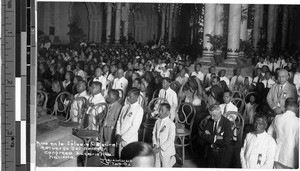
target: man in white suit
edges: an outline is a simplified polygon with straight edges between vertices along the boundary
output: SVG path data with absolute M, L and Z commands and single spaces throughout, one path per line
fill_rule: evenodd
M 158 167 L 171 167 L 176 163 L 175 154 L 175 146 L 174 142 L 175 138 L 175 133 L 176 131 L 174 122 L 169 118 L 170 112 L 170 105 L 167 103 L 163 103 L 160 105 L 159 114 L 159 118 L 156 122 L 153 131 L 153 138 L 152 136 L 154 150 L 153 148 L 153 150 L 156 156 L 155 166 Z
M 267 100 L 268 103 L 271 108 L 275 113 L 276 114 L 281 114 L 285 112 L 286 111 L 284 105 L 285 107 L 285 102 L 287 98 L 297 98 L 297 94 L 295 86 L 291 84 L 287 81 L 288 79 L 288 74 L 287 70 L 283 69 L 280 69 L 278 75 L 278 83 L 272 85 L 268 93 Z
M 140 90 L 136 88 L 132 88 L 128 94 L 127 98 L 129 103 L 124 106 L 123 107 L 119 116 L 119 118 L 117 122 L 116 130 L 116 134 L 117 142 L 119 145 L 119 155 L 120 155 L 123 148 L 128 144 L 132 142 L 138 141 L 138 131 L 140 127 L 142 121 L 143 115 L 143 109 L 138 102 L 138 98 L 140 94 Z
M 285 103 L 285 107 L 286 109 L 285 113 L 276 116 L 269 128 L 267 132 L 276 140 L 277 144 L 274 163 L 274 168 L 279 169 L 297 169 L 299 166 L 299 119 L 297 115 L 299 108 L 296 98 L 288 98 Z
M 171 82 L 172 82 L 170 78 L 165 78 L 167 77 L 163 78 L 162 87 L 162 88 L 159 92 L 159 97 L 163 98 L 167 100 L 171 107 L 170 112 L 170 117 L 172 121 L 175 119 L 176 111 L 176 109 L 178 105 L 178 100 L 176 92 L 170 88 L 170 86 Z

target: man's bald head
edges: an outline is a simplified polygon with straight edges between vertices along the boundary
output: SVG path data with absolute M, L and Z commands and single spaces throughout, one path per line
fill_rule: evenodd
M 289 76 L 288 71 L 285 69 L 280 69 L 278 72 L 278 80 L 281 85 L 285 84 L 286 83 Z

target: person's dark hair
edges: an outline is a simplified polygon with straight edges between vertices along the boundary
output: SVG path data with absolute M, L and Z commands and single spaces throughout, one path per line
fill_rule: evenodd
M 137 88 L 133 87 L 133 88 L 129 90 L 128 95 L 132 93 L 136 96 L 138 97 L 140 94 L 140 90 Z
M 155 157 L 154 153 L 151 146 L 148 144 L 144 142 L 133 142 L 125 146 L 121 152 L 121 160 L 131 160 L 135 158 L 135 157 L 146 156 L 151 156 Z
M 171 107 L 169 103 L 162 103 L 160 104 L 161 108 L 163 106 L 165 106 L 169 112 L 171 108 Z
M 254 120 L 256 120 L 260 118 L 264 120 L 266 123 L 268 121 L 267 116 L 263 114 L 259 113 L 254 116 Z
M 165 80 L 169 83 L 173 82 L 172 81 L 169 77 L 165 77 L 161 80 Z
M 78 76 L 73 77 L 77 79 L 77 82 L 82 81 L 83 81 L 83 78 L 82 77 L 77 75 Z
M 136 81 L 140 84 L 142 84 L 142 80 L 140 78 L 136 78 L 132 81 Z
M 229 96 L 232 96 L 232 92 L 229 90 L 225 90 L 223 94 L 224 96 L 225 93 L 229 93 Z
M 73 72 L 69 71 L 65 72 L 68 73 L 69 73 L 70 77 L 70 81 L 73 82 L 75 75 Z
M 113 94 L 116 98 L 117 100 L 119 97 L 119 91 L 115 89 L 111 89 L 108 93 L 109 95 L 110 93 Z
M 298 108 L 299 106 L 297 102 L 297 99 L 295 98 L 287 98 L 285 102 L 285 108 L 289 107 L 293 107 Z
M 198 64 L 195 64 L 194 69 L 195 71 L 198 65 L 201 67 L 202 67 L 202 64 L 201 63 L 196 63 Z
M 102 88 L 102 83 L 97 81 L 93 81 L 91 84 L 91 85 L 95 85 L 100 87 L 101 90 Z

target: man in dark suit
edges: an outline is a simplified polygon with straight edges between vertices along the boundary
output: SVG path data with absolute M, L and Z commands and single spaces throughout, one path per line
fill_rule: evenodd
M 207 156 L 206 160 L 207 160 L 208 167 L 217 168 L 227 168 L 230 166 L 232 153 L 231 140 L 232 136 L 231 123 L 228 119 L 223 116 L 221 112 L 221 108 L 217 105 L 213 105 L 209 108 L 209 112 L 211 117 L 208 121 L 206 125 L 204 130 L 205 130 L 202 136 L 206 144 L 207 152 Z

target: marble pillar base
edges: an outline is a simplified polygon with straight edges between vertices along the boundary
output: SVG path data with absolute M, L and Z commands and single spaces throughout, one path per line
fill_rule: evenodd
M 239 58 L 239 53 L 233 52 L 228 52 L 227 55 L 227 59 L 224 60 L 224 64 L 235 65 L 237 65 L 237 63 L 236 59 Z
M 203 56 L 200 60 L 200 61 L 202 64 L 206 64 L 215 65 L 214 56 L 214 52 L 212 51 L 203 51 Z

